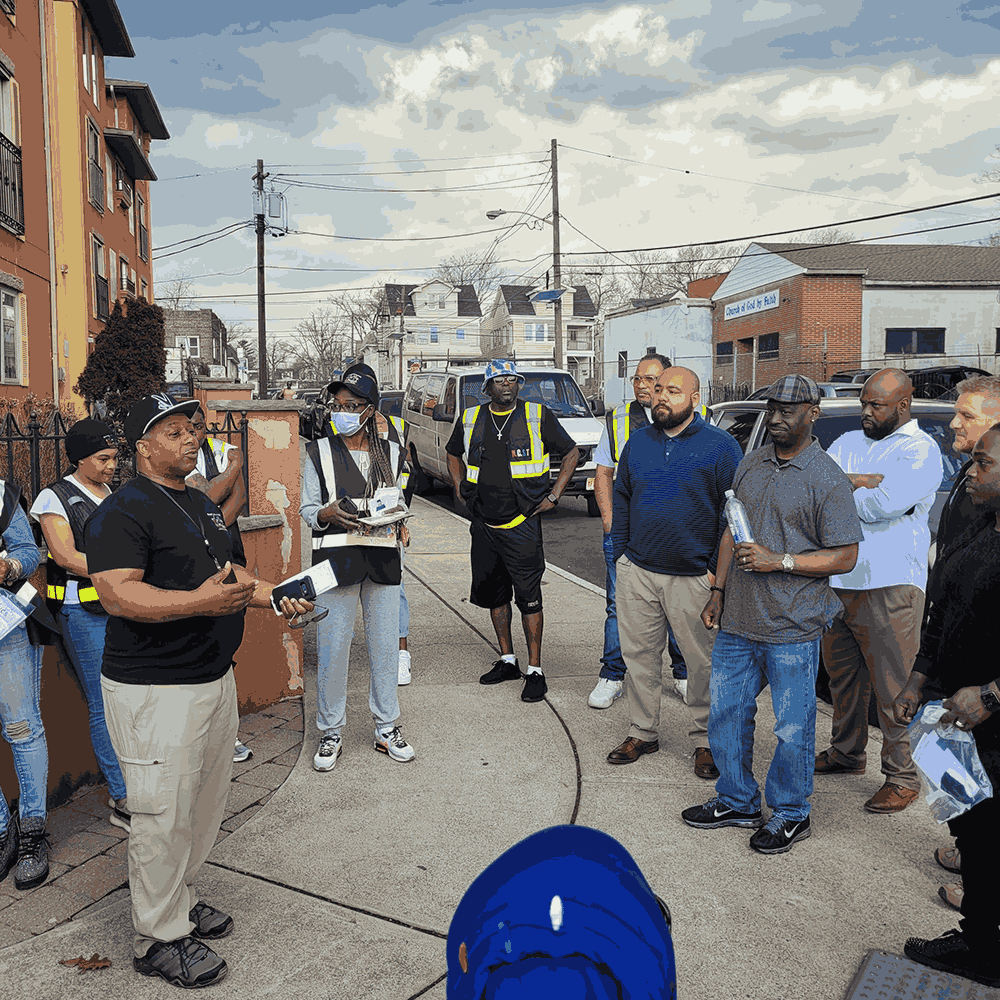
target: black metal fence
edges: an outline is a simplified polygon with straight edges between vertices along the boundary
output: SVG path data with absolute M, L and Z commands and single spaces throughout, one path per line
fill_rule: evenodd
M 74 467 L 67 459 L 64 445 L 66 434 L 76 419 L 56 410 L 44 415 L 33 409 L 23 427 L 14 412 L 8 411 L 0 421 L 0 479 L 11 482 L 20 488 L 30 506 L 41 490 L 71 472 Z M 238 420 L 232 412 L 227 412 L 221 426 L 217 423 L 209 425 L 209 435 L 239 447 L 245 458 L 247 454 L 248 424 L 246 412 L 241 412 Z M 122 440 L 119 448 L 117 468 L 112 483 L 113 489 L 135 476 L 134 453 L 126 445 L 120 427 L 116 427 Z M 242 472 L 246 494 L 249 498 L 249 464 L 244 460 Z
M 19 235 L 24 235 L 25 228 L 22 157 L 21 149 L 0 133 L 0 218 L 5 226 Z

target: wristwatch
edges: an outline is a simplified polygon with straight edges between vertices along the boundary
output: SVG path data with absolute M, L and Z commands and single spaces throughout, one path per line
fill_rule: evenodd
M 992 713 L 1000 710 L 1000 700 L 993 693 L 988 684 L 982 686 L 980 690 L 980 698 L 983 706 L 988 712 Z
M 790 553 L 785 553 L 781 560 L 781 567 L 784 572 L 793 572 L 795 568 L 795 563 L 794 558 Z
M 560 499 L 551 493 L 546 497 L 550 503 L 554 505 L 558 505 Z

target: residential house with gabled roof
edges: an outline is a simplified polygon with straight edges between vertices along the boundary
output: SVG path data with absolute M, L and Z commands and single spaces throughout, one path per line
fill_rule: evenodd
M 947 364 L 963 364 L 996 372 L 1000 343 L 1000 248 L 930 244 L 887 244 L 806 245 L 799 243 L 752 243 L 713 293 L 714 380 L 762 387 L 793 370 L 823 381 L 839 370 L 891 366 L 909 369 Z
M 501 285 L 497 291 L 489 315 L 483 321 L 482 352 L 485 357 L 508 357 L 531 364 L 554 365 L 555 332 L 553 303 L 533 300 L 532 296 L 545 288 L 542 284 L 529 285 Z M 580 383 L 599 377 L 595 367 L 594 330 L 597 320 L 597 311 L 585 285 L 569 287 L 562 297 L 563 349 L 566 367 Z
M 475 288 L 470 284 L 455 285 L 435 277 L 421 284 L 386 284 L 383 289 L 380 325 L 377 332 L 368 336 L 362 346 L 361 352 L 367 363 L 377 370 L 382 386 L 405 384 L 409 364 L 417 361 L 425 368 L 473 362 L 480 358 L 480 327 L 482 312 Z

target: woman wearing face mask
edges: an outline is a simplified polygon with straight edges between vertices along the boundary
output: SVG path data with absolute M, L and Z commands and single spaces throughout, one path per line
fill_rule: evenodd
M 374 749 L 401 763 L 414 759 L 414 751 L 400 733 L 397 691 L 398 663 L 398 616 L 401 575 L 400 545 L 409 541 L 403 524 L 371 528 L 358 523 L 358 508 L 381 487 L 402 487 L 404 455 L 399 443 L 379 436 L 375 417 L 379 396 L 376 380 L 365 371 L 353 370 L 329 387 L 331 418 L 336 433 L 307 444 L 300 514 L 312 530 L 313 566 L 329 561 L 337 580 L 337 588 L 316 598 L 316 606 L 329 609 L 329 615 L 318 623 L 318 713 L 319 745 L 313 761 L 317 771 L 332 771 L 342 750 L 342 731 L 346 721 L 346 684 L 350 646 L 359 599 L 362 607 L 370 668 L 369 703 L 374 722 Z

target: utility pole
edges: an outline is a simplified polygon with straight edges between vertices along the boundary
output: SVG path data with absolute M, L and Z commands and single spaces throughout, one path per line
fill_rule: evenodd
M 265 230 L 264 207 L 264 178 L 270 175 L 265 174 L 263 159 L 257 159 L 257 171 L 253 178 L 256 182 L 258 197 L 256 220 L 257 250 L 257 288 L 258 310 L 258 374 L 259 398 L 264 399 L 268 398 L 266 339 L 265 277 L 264 264 L 264 236 Z
M 557 141 L 552 138 L 551 144 L 552 208 L 553 248 L 553 287 L 557 290 L 561 288 L 560 237 L 558 186 Z M 561 295 L 554 301 L 554 366 L 560 369 L 564 367 L 563 346 L 562 313 Z

